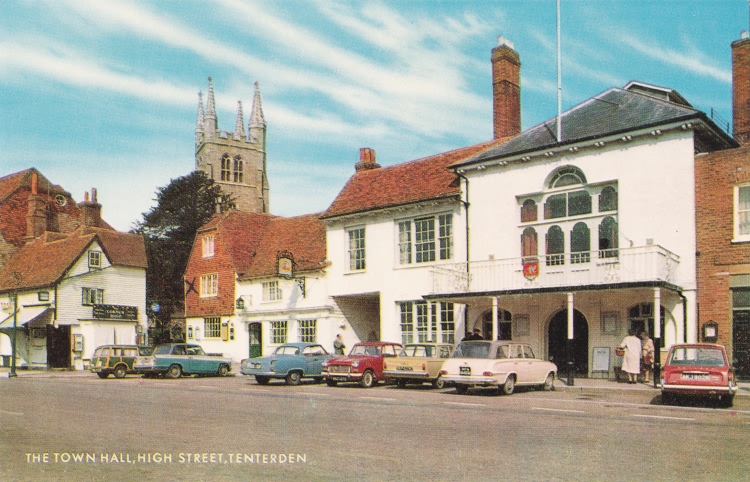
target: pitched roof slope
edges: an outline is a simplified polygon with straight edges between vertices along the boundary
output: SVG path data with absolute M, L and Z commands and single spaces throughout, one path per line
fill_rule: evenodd
M 460 189 L 456 174 L 448 169 L 450 165 L 506 140 L 500 139 L 474 145 L 428 157 L 386 167 L 355 172 L 322 217 L 327 218 L 416 202 L 456 195 Z
M 686 103 L 673 102 L 644 93 L 647 89 L 636 88 L 647 84 L 631 82 L 626 89 L 612 88 L 576 106 L 562 114 L 562 140 L 558 143 L 556 138 L 557 124 L 556 117 L 529 129 L 507 142 L 489 149 L 467 160 L 454 163 L 453 167 L 469 164 L 486 160 L 515 156 L 558 146 L 630 132 L 677 122 L 684 122 L 692 120 L 702 120 L 706 127 L 694 126 L 699 143 L 719 149 L 737 145 L 729 136 L 714 125 L 704 113 L 691 107 Z M 674 92 L 671 98 L 681 99 L 678 93 Z
M 23 247 L 15 253 L 0 272 L 0 292 L 6 292 L 15 289 L 31 289 L 53 285 L 59 281 L 65 273 L 95 240 L 98 240 L 108 258 L 113 265 L 140 268 L 145 269 L 147 265 L 144 240 L 141 236 L 97 228 L 83 227 L 67 235 L 59 233 L 46 233 Z

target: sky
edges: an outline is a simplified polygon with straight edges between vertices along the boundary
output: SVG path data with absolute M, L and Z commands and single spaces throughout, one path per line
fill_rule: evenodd
M 521 59 L 521 117 L 524 130 L 557 115 L 557 56 L 556 0 L 277 0 L 164 0 L 142 1 L 108 0 L 1 0 L 0 9 L 0 177 L 32 167 L 82 201 L 86 192 L 96 187 L 103 218 L 118 230 L 127 231 L 153 207 L 157 189 L 195 169 L 194 141 L 199 92 L 207 93 L 209 76 L 213 78 L 219 129 L 234 132 L 238 101 L 242 101 L 246 127 L 256 80 L 259 84 L 267 127 L 267 159 L 271 213 L 287 217 L 326 210 L 353 172 L 362 146 L 375 149 L 378 164 L 388 166 L 492 139 L 492 95 L 490 53 L 500 35 L 512 42 Z M 564 111 L 606 90 L 635 80 L 675 89 L 697 109 L 720 115 L 722 127 L 731 122 L 731 45 L 749 25 L 748 0 L 561 0 L 562 102 Z

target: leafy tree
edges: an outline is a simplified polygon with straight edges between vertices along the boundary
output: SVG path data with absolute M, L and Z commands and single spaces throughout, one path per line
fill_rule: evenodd
M 202 171 L 195 171 L 188 175 L 171 180 L 169 185 L 157 189 L 155 202 L 158 204 L 148 212 L 142 214 L 143 220 L 137 223 L 131 232 L 143 235 L 145 239 L 146 251 L 148 261 L 147 280 L 147 308 L 152 321 L 151 337 L 154 343 L 163 343 L 175 338 L 181 338 L 180 333 L 170 328 L 170 320 L 174 317 L 182 317 L 184 310 L 184 285 L 183 276 L 197 231 L 200 227 L 208 222 L 216 212 L 217 202 L 224 210 L 235 208 L 235 203 L 231 196 L 221 191 L 220 187 Z

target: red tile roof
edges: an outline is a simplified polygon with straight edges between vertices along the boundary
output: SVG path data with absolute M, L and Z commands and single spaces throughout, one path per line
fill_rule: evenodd
M 455 196 L 461 191 L 457 176 L 448 167 L 454 163 L 507 140 L 500 139 L 474 145 L 428 157 L 382 168 L 358 171 L 353 175 L 322 217 L 327 218 L 407 204 L 420 201 Z
M 83 227 L 69 234 L 53 233 L 46 233 L 35 240 L 27 244 L 14 254 L 0 272 L 0 292 L 6 292 L 16 288 L 29 289 L 51 286 L 59 282 L 65 273 L 85 252 L 88 247 L 94 240 L 98 240 L 105 254 L 113 265 L 140 268 L 145 269 L 147 265 L 144 239 L 138 235 L 122 233 L 101 228 Z
M 326 228 L 318 213 L 286 218 L 272 215 L 237 211 L 232 211 L 216 217 L 199 230 L 199 234 L 215 228 L 223 246 L 226 246 L 238 277 L 245 279 L 266 276 L 274 276 L 276 272 L 276 256 L 278 252 L 287 251 L 293 253 L 296 272 L 307 272 L 321 269 L 326 266 Z M 199 250 L 200 236 L 197 236 L 194 248 Z

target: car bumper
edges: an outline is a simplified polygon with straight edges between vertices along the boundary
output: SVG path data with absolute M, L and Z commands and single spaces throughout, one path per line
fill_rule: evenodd
M 447 383 L 451 382 L 456 384 L 465 385 L 494 386 L 496 386 L 503 382 L 501 382 L 493 377 L 483 376 L 471 376 L 449 375 L 443 375 L 442 380 Z
M 662 384 L 661 387 L 662 391 L 668 393 L 690 395 L 735 395 L 738 389 L 737 385 L 721 386 L 700 386 L 694 385 L 688 386 L 684 385 Z
M 251 376 L 262 376 L 272 378 L 282 378 L 286 375 L 275 372 L 269 371 L 265 371 L 254 369 L 241 369 L 240 372 L 241 374 Z
M 321 376 L 326 380 L 341 382 L 358 381 L 362 379 L 363 373 L 354 372 L 356 373 L 322 373 Z
M 421 379 L 426 380 L 430 379 L 429 373 L 422 371 L 412 371 L 390 370 L 385 370 L 383 373 L 385 377 L 389 378 L 398 379 Z

